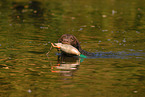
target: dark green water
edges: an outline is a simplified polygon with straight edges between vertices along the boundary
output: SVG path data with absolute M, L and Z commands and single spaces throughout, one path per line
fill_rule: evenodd
M 1 0 L 0 3 L 0 97 L 144 97 L 145 93 L 145 0 L 72 0 L 39 0 L 35 1 L 23 0 Z M 57 50 L 53 48 L 49 54 L 49 60 L 46 56 L 46 54 L 49 50 L 50 46 L 50 42 L 57 42 L 58 38 L 63 34 L 72 34 L 76 36 L 81 43 L 81 45 L 84 50 L 96 53 L 96 57 L 83 59 L 71 58 L 66 58 L 58 61 Z

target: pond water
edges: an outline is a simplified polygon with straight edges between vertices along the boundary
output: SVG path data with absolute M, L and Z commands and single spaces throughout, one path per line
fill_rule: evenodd
M 102 0 L 62 0 L 36 0 L 31 1 L 27 0 L 1 0 L 0 3 L 0 64 L 0 97 L 65 97 L 139 97 L 144 97 L 145 93 L 145 2 L 142 0 Z M 64 34 L 72 34 L 76 36 L 84 50 L 95 53 L 96 57 L 81 58 L 71 57 L 59 58 L 56 48 L 51 50 L 47 58 L 46 53 L 50 50 L 51 42 L 57 42 L 58 38 Z

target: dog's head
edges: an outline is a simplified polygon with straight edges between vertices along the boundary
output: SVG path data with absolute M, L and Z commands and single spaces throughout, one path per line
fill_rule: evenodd
M 68 44 L 73 46 L 77 48 L 79 51 L 80 46 L 79 42 L 75 36 L 70 34 L 65 34 L 60 37 L 62 38 L 59 38 L 58 42 L 60 42 L 64 44 Z

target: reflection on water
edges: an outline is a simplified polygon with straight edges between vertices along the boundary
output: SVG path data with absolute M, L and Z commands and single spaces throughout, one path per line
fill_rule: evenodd
M 30 1 L 28 4 L 24 4 L 20 2 L 12 2 L 13 10 L 12 9 L 13 13 L 12 15 L 11 13 L 12 19 L 12 21 L 15 23 L 27 23 L 25 24 L 32 22 L 33 22 L 33 26 L 34 25 L 37 27 L 41 27 L 45 22 L 43 15 L 44 15 L 44 9 L 42 3 L 39 1 L 37 1 L 33 0 L 35 1 Z
M 51 66 L 51 72 L 60 73 L 61 73 L 61 76 L 73 76 L 73 74 L 78 68 L 80 64 L 80 58 L 76 57 L 61 56 L 58 56 L 58 61 L 57 65 Z
M 0 97 L 49 97 L 122 97 L 144 97 L 145 83 L 145 49 L 144 45 L 145 39 L 144 30 L 145 18 L 145 5 L 144 0 L 102 0 L 62 0 L 13 0 L 0 0 L 0 56 Z M 51 45 L 50 43 L 56 43 L 59 38 L 63 34 L 74 34 L 80 42 L 83 49 L 90 52 L 95 52 L 95 56 L 82 59 L 75 57 L 59 57 L 54 53 L 57 51 L 53 48 L 49 55 L 49 60 L 45 55 Z

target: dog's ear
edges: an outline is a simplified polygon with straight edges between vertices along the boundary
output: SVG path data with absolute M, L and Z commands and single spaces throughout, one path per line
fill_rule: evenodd
M 73 46 L 77 48 L 79 51 L 81 48 L 80 44 L 78 40 L 75 36 L 74 37 L 73 35 L 74 42 Z

